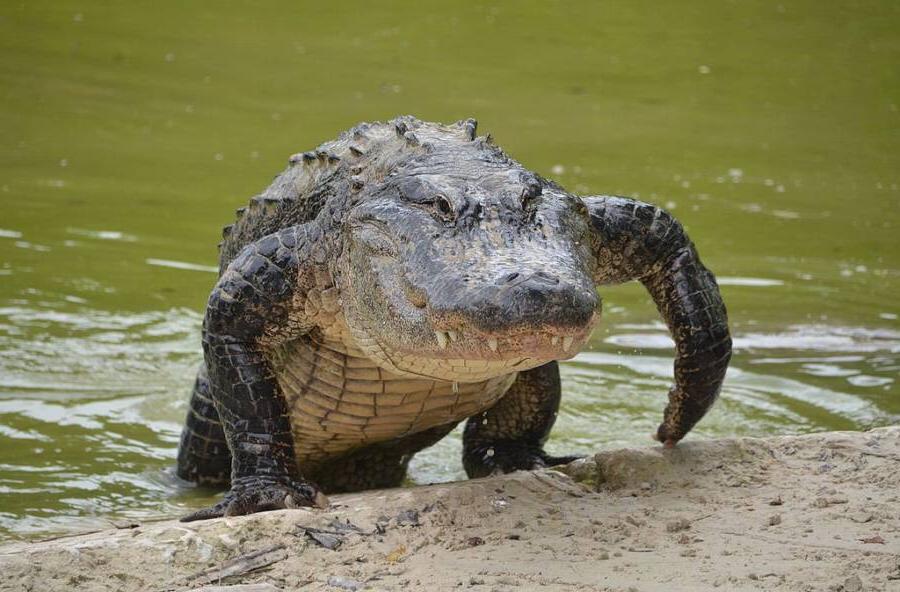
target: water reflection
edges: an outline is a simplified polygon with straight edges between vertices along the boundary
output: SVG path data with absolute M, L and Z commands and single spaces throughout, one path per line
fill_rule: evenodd
M 144 261 L 149 265 L 193 271 L 202 271 L 212 273 L 218 273 L 218 268 L 214 266 L 202 265 L 193 263 L 163 259 L 152 258 L 148 258 Z

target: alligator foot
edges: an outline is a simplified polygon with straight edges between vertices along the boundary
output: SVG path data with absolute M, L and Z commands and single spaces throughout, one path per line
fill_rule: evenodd
M 230 490 L 220 502 L 211 507 L 200 510 L 180 519 L 181 523 L 227 516 L 236 516 L 281 509 L 289 509 L 301 507 L 315 507 L 324 508 L 328 506 L 328 499 L 314 484 L 285 477 L 281 478 L 252 476 L 234 479 Z
M 681 429 L 680 428 L 674 418 L 669 418 L 669 411 L 667 406 L 666 412 L 666 416 L 663 422 L 659 426 L 656 432 L 652 434 L 652 438 L 663 444 L 666 449 L 673 449 L 677 444 L 686 434 L 687 430 Z
M 675 448 L 679 440 L 678 438 L 672 437 L 668 435 L 667 431 L 664 426 L 660 426 L 657 432 L 651 435 L 651 438 L 663 444 L 666 449 L 670 449 Z
M 542 448 L 518 442 L 504 442 L 478 446 L 466 451 L 467 461 L 467 467 L 470 477 L 480 477 L 508 473 L 519 470 L 533 470 L 566 464 L 584 457 L 579 455 L 557 456 L 552 456 L 544 452 Z

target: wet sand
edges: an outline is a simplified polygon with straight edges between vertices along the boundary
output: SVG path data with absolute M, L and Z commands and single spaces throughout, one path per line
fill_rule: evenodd
M 727 439 L 684 442 L 672 451 L 656 447 L 605 451 L 556 471 L 525 472 L 465 482 L 333 496 L 330 510 L 291 510 L 187 524 L 166 521 L 33 543 L 15 543 L 0 547 L 0 590 L 107 590 L 114 591 L 181 590 L 272 592 L 279 590 L 513 590 L 694 591 L 699 590 L 900 591 L 900 426 L 862 432 L 835 432 L 793 437 Z

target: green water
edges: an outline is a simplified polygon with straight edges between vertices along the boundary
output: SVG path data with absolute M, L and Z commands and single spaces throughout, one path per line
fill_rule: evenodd
M 176 483 L 170 473 L 193 371 L 201 356 L 198 333 L 221 226 L 284 165 L 289 154 L 312 147 L 358 122 L 410 113 L 424 119 L 451 121 L 474 115 L 507 151 L 526 165 L 582 194 L 619 192 L 669 206 L 688 227 L 705 261 L 720 277 L 735 336 L 736 354 L 719 404 L 692 437 L 777 434 L 886 425 L 900 421 L 900 33 L 900 5 L 894 2 L 544 2 L 538 3 L 357 3 L 4 2 L 0 14 L 0 538 L 32 537 L 132 520 L 176 515 L 211 499 Z M 671 345 L 640 285 L 606 289 L 604 320 L 589 350 L 564 366 L 565 403 L 549 448 L 565 452 L 647 443 L 661 413 L 671 370 Z M 411 478 L 417 483 L 461 477 L 458 435 L 415 458 Z

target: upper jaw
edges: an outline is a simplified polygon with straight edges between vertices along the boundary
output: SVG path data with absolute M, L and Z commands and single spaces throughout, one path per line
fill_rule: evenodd
M 587 326 L 575 328 L 545 328 L 528 331 L 519 331 L 507 333 L 485 333 L 460 327 L 434 330 L 434 353 L 439 356 L 467 359 L 501 359 L 530 358 L 550 360 L 574 357 L 589 337 L 594 324 L 593 319 Z

